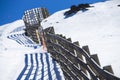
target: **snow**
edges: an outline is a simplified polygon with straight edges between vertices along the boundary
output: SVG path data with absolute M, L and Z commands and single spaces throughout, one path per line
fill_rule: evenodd
M 59 11 L 55 13 L 46 19 L 42 21 L 41 25 L 42 25 L 44 29 L 52 26 L 55 28 L 55 32 L 58 34 L 62 34 L 68 37 L 66 38 L 71 37 L 73 42 L 75 41 L 79 41 L 80 42 L 80 46 L 89 45 L 90 50 L 92 55 L 93 54 L 98 54 L 100 61 L 102 67 L 110 64 L 111 65 L 116 76 L 120 77 L 120 60 L 119 62 L 120 56 L 119 57 L 120 49 L 119 51 L 120 45 L 120 30 L 119 32 L 120 26 L 119 28 L 120 22 L 119 24 L 120 18 L 120 7 L 116 6 L 120 4 L 120 0 L 108 0 L 110 1 L 95 3 L 97 4 L 90 4 L 95 7 L 87 8 L 90 9 L 84 12 L 80 11 L 75 14 L 65 18 L 64 13 L 64 12 L 70 10 L 68 9 L 60 11 Z M 55 65 L 52 61 L 52 57 L 51 59 L 50 54 L 43 50 L 42 45 L 38 44 L 35 44 L 31 39 L 24 35 L 24 31 L 23 29 L 25 28 L 24 23 L 22 20 L 17 20 L 15 22 L 0 26 L 0 80 L 16 80 L 25 66 L 25 62 L 24 61 L 26 53 L 29 57 L 28 61 L 29 61 L 30 68 L 31 66 L 30 59 L 33 59 L 33 63 L 35 60 L 35 54 L 39 55 L 38 59 L 42 54 L 44 59 L 41 59 L 44 61 L 39 62 L 39 66 L 43 71 L 45 73 L 40 75 L 44 75 L 44 79 L 47 79 L 51 74 L 53 79 L 56 79 L 57 76 L 56 69 L 60 72 L 60 76 L 62 80 L 64 80 L 64 78 L 61 70 L 59 65 L 57 64 L 56 68 L 53 66 Z M 23 80 L 27 76 L 24 74 L 30 72 L 26 70 L 22 77 Z M 31 73 L 35 73 L 36 67 L 35 68 Z M 32 53 L 33 57 L 34 58 L 29 58 Z M 37 66 L 37 61 L 33 65 Z M 43 64 L 46 67 L 42 68 Z M 42 62 L 43 62 L 42 66 L 40 66 Z M 42 71 L 37 72 L 40 74 L 41 72 Z M 34 76 L 30 76 L 31 79 Z M 43 76 L 40 76 L 36 78 L 39 78 Z M 47 57 L 48 55 L 49 59 L 45 57 Z
M 64 13 L 64 12 L 70 10 L 68 9 L 60 11 L 57 12 L 52 15 L 46 19 L 41 22 L 43 23 L 41 23 L 44 29 L 48 27 L 49 27 L 53 26 L 57 34 L 62 34 L 67 37 L 71 37 L 74 43 L 76 40 L 80 42 L 80 46 L 88 45 L 90 49 L 92 55 L 93 54 L 98 54 L 100 60 L 101 66 L 112 65 L 113 70 L 116 76 L 120 77 L 120 60 L 119 62 L 120 57 L 119 52 L 120 54 L 120 30 L 120 13 L 120 7 L 116 6 L 120 4 L 120 0 L 108 0 L 110 1 L 95 3 L 97 4 L 90 4 L 95 7 L 87 8 L 90 9 L 84 12 L 80 11 L 75 14 L 76 15 L 72 15 L 69 17 L 65 18 Z
M 24 31 L 25 26 L 23 21 L 22 20 L 18 20 L 12 23 L 1 26 L 0 27 L 0 80 L 16 80 L 17 78 L 20 80 L 24 80 L 26 78 L 32 79 L 33 77 L 37 79 L 41 79 L 41 77 L 45 78 L 42 80 L 45 80 L 51 77 L 51 79 L 55 79 L 60 80 L 60 79 L 64 80 L 63 74 L 60 67 L 51 57 L 50 53 L 47 53 L 43 48 L 41 44 L 37 44 L 30 39 L 29 37 L 25 36 Z M 24 67 L 25 67 L 25 60 L 26 56 L 24 55 L 28 55 L 28 63 L 27 70 L 25 70 L 25 73 L 23 73 L 22 72 Z M 18 76 L 22 73 L 22 76 L 21 78 L 18 78 Z M 40 63 L 43 61 L 43 64 Z M 29 56 L 33 55 L 32 56 L 32 57 Z M 43 73 L 41 72 L 42 70 L 43 72 Z M 40 74 L 39 75 L 39 76 L 36 75 Z M 40 67 L 35 67 L 38 66 Z M 33 64 L 31 63 L 33 62 Z M 30 77 L 29 75 L 30 73 Z M 43 56 L 40 56 L 41 55 Z M 31 61 L 32 59 L 32 62 Z M 30 71 L 31 70 L 33 71 Z

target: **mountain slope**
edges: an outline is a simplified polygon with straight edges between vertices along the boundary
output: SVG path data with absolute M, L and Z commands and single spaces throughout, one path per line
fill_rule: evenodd
M 57 12 L 49 17 L 42 22 L 43 29 L 44 28 L 52 26 L 55 28 L 55 32 L 59 34 L 62 34 L 68 37 L 71 37 L 73 41 L 79 40 L 81 46 L 85 45 L 89 45 L 91 52 L 91 54 L 97 53 L 99 57 L 102 66 L 104 66 L 108 64 L 111 64 L 115 73 L 119 78 L 120 74 L 120 60 L 119 62 L 120 56 L 119 57 L 120 49 L 119 51 L 120 44 L 120 30 L 119 32 L 120 26 L 119 28 L 120 22 L 119 24 L 120 18 L 120 7 L 116 6 L 120 4 L 120 0 L 110 0 L 110 1 L 93 4 L 91 5 L 95 7 L 93 7 L 88 10 L 84 12 L 80 11 L 75 14 L 70 16 L 66 18 L 64 15 L 64 12 L 70 9 L 68 9 L 61 11 Z M 43 50 L 41 45 L 36 44 L 28 37 L 24 35 L 24 31 L 23 29 L 25 28 L 24 24 L 22 20 L 20 20 L 1 26 L 0 27 L 0 76 L 0 80 L 6 80 L 11 79 L 13 80 L 17 78 L 23 78 L 21 79 L 28 78 L 34 78 L 34 76 L 36 76 L 36 73 L 43 73 L 42 76 L 37 77 L 38 79 L 39 77 L 42 79 L 44 75 L 44 79 L 46 79 L 51 78 L 51 75 L 53 75 L 52 77 L 54 80 L 57 77 L 61 76 L 62 80 L 63 80 L 63 76 L 58 64 L 55 68 L 55 64 L 52 60 L 49 53 L 47 53 Z M 27 62 L 29 62 L 30 67 L 26 67 Z M 38 71 L 37 69 L 38 65 L 41 69 L 41 71 Z M 34 75 L 30 76 L 31 73 L 35 73 Z M 41 64 L 45 66 L 45 68 L 42 67 Z M 56 74 L 59 70 L 60 74 Z M 51 68 L 54 71 L 50 72 Z M 33 65 L 36 66 L 34 70 Z M 47 73 L 51 73 L 47 75 L 46 76 Z M 40 59 L 40 55 L 42 55 L 41 57 Z M 29 68 L 28 70 L 25 68 Z M 25 56 L 27 55 L 28 57 Z M 49 61 L 48 59 L 49 56 Z M 42 59 L 44 58 L 45 60 Z M 50 65 L 51 67 L 48 66 Z M 25 74 L 28 73 L 27 75 Z M 58 75 L 60 76 L 56 76 L 57 75 Z
M 45 51 L 43 49 L 41 44 L 37 44 L 30 39 L 29 37 L 25 36 L 25 32 L 24 31 L 25 27 L 23 21 L 21 20 L 19 20 L 12 23 L 5 25 L 1 26 L 0 29 L 0 41 L 1 39 L 0 44 L 0 80 L 28 80 L 32 79 L 36 80 L 40 79 L 44 80 L 48 79 L 59 80 L 64 80 L 64 78 L 61 70 L 59 65 L 52 59 L 50 53 L 48 53 Z
M 92 54 L 93 54 L 97 53 L 99 57 L 102 67 L 103 66 L 110 64 L 111 64 L 115 73 L 119 78 L 120 74 L 120 64 L 119 58 L 120 60 L 119 52 L 120 54 L 119 46 L 120 48 L 120 22 L 119 24 L 120 18 L 120 7 L 117 6 L 120 4 L 120 0 L 112 0 L 108 1 L 94 4 L 90 4 L 95 7 L 89 8 L 87 9 L 90 9 L 84 12 L 80 11 L 73 15 L 66 18 L 64 15 L 65 12 L 69 10 L 70 9 L 63 10 L 55 13 L 46 19 L 42 21 L 42 24 L 43 28 L 49 27 L 52 26 L 55 28 L 55 32 L 58 34 L 62 34 L 66 36 L 67 37 L 71 37 L 73 41 L 79 40 L 81 46 L 85 45 L 89 45 L 91 53 Z

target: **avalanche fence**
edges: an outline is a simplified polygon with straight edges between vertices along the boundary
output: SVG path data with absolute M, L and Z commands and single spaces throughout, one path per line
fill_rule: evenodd
M 48 27 L 50 28 L 43 29 L 40 23 L 41 23 L 42 20 L 49 16 L 49 14 L 46 8 L 36 8 L 34 9 L 25 11 L 25 13 L 23 17 L 23 21 L 24 21 L 26 27 L 25 32 L 25 34 L 35 41 L 37 43 L 39 43 L 47 47 L 47 52 L 49 52 L 54 60 L 59 64 L 63 72 L 64 76 L 66 80 L 120 80 L 117 76 L 114 75 L 111 65 L 105 66 L 102 68 L 101 68 L 99 60 L 97 54 L 92 54 L 91 56 L 88 46 L 84 46 L 81 48 L 78 41 L 72 43 L 72 42 L 71 38 L 66 39 L 66 37 L 58 34 L 55 34 L 54 28 L 52 27 Z
M 60 35 L 56 34 L 55 35 L 54 29 L 53 27 L 49 27 L 49 28 L 44 29 L 44 37 L 46 42 L 47 50 L 50 54 L 51 53 L 52 58 L 60 64 L 62 70 L 66 80 L 120 80 L 120 78 L 119 78 L 115 76 L 114 76 L 112 68 L 110 65 L 103 67 L 103 70 L 100 66 L 100 64 L 97 54 L 95 54 L 91 55 L 89 50 L 88 46 L 83 46 L 81 49 L 79 46 L 79 42 L 73 42 L 72 44 L 71 38 L 66 39 L 65 36 Z

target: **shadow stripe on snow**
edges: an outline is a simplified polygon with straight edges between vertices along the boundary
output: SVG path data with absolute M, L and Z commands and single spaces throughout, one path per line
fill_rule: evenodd
M 38 71 L 39 66 L 38 68 L 39 65 L 38 58 L 38 54 L 36 52 L 35 56 L 36 64 L 36 69 L 34 75 L 33 80 L 36 80 L 37 75 Z
M 42 66 L 41 73 L 42 73 L 41 76 L 41 80 L 44 80 L 44 65 L 43 58 L 44 60 L 43 55 L 44 54 L 40 54 L 40 58 Z
M 57 79 L 60 80 L 61 80 L 60 72 L 59 72 L 55 61 L 52 59 L 52 64 L 53 62 L 54 69 L 56 76 Z
M 30 68 L 25 78 L 25 80 L 28 80 L 32 72 L 34 66 L 33 65 L 33 54 L 30 54 L 30 61 L 31 63 Z
M 6 37 L 15 41 L 21 45 L 24 45 L 26 47 L 31 47 L 36 48 L 38 45 L 26 36 L 24 35 L 26 34 L 13 34 Z
M 45 53 L 46 57 L 47 66 L 48 70 L 48 76 L 50 80 L 52 80 L 52 77 L 50 69 L 50 65 L 48 53 Z
M 35 80 L 40 79 L 41 80 L 45 80 L 46 78 L 50 80 L 53 80 L 53 77 L 55 79 L 56 77 L 57 80 L 61 80 L 60 71 L 59 73 L 58 68 L 55 61 L 52 61 L 54 60 L 50 57 L 49 53 L 35 53 L 31 54 L 25 54 L 25 59 L 24 57 L 25 61 L 24 59 L 25 65 L 23 69 L 19 75 L 17 79 L 18 80 L 24 79 L 25 80 L 29 80 L 30 79 Z M 53 69 L 54 73 L 52 73 L 52 71 Z M 55 75 L 54 77 L 52 76 Z M 49 77 L 46 77 L 47 76 Z
M 21 80 L 22 77 L 27 69 L 28 65 L 28 54 L 25 54 L 25 66 L 20 74 L 17 79 L 17 80 Z
M 11 35 L 6 38 L 8 38 L 14 40 L 20 44 L 22 45 L 23 43 L 24 45 L 23 41 L 20 40 L 17 35 Z
M 20 27 L 19 27 L 10 32 L 11 33 L 12 33 L 24 30 L 26 28 L 22 26 Z

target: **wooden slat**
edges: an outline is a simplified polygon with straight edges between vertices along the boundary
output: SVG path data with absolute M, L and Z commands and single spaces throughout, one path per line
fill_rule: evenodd
M 56 51 L 55 52 L 58 57 L 54 56 L 54 54 L 52 54 L 57 61 L 57 62 L 61 64 L 60 66 L 62 66 L 62 64 L 66 64 L 66 67 L 70 70 L 68 71 L 67 69 L 67 72 L 65 67 L 65 69 L 63 67 L 63 71 L 64 69 L 65 71 L 66 73 L 64 74 L 68 74 L 74 76 L 71 78 L 75 78 L 75 76 L 79 77 L 80 80 L 81 78 L 81 76 L 82 76 L 84 80 L 88 79 L 87 78 L 82 67 L 90 74 L 91 78 L 91 80 L 96 80 L 100 79 L 101 80 L 105 79 L 110 80 L 119 80 L 119 78 L 102 70 L 100 67 L 100 65 L 98 57 L 95 57 L 98 55 L 90 55 L 90 52 L 88 46 L 83 46 L 82 50 L 78 45 L 74 44 L 69 40 L 68 42 L 65 37 L 64 39 L 62 35 L 60 36 L 59 34 L 59 36 L 55 34 L 48 34 L 50 33 L 46 34 L 47 39 L 48 43 L 47 42 L 48 47 L 47 45 L 48 49 L 50 45 L 52 48 L 53 46 L 52 51 Z M 87 61 L 83 61 L 84 59 L 80 56 L 84 56 L 84 57 L 86 60 Z M 81 68 L 78 67 L 78 64 L 80 64 Z M 53 41 L 55 40 L 56 42 Z M 78 75 L 79 73 L 80 75 Z M 71 51 L 72 50 L 74 51 Z M 97 63 L 99 64 L 96 64 Z

